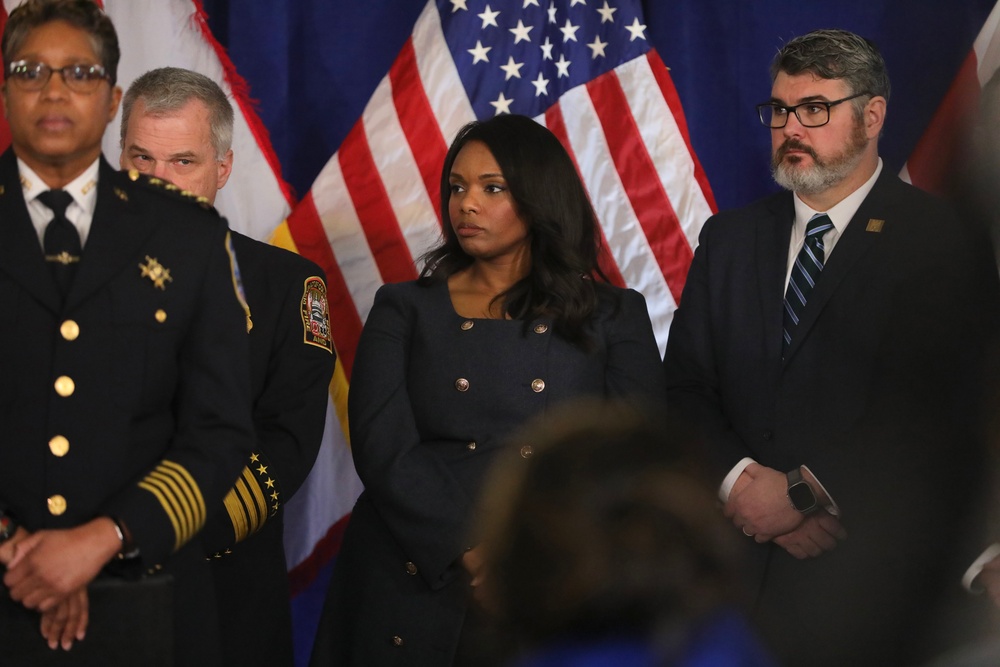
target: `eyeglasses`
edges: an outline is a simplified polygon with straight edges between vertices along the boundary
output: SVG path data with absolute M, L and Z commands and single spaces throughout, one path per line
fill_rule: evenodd
M 812 128 L 823 126 L 829 122 L 831 108 L 844 102 L 866 95 L 872 95 L 868 92 L 863 92 L 834 101 L 811 101 L 791 106 L 780 105 L 772 102 L 763 103 L 756 106 L 761 123 L 766 127 L 777 129 L 785 127 L 790 113 L 794 113 L 799 122 L 803 127 Z
M 24 60 L 20 60 L 10 63 L 7 70 L 7 80 L 12 82 L 21 90 L 32 92 L 38 91 L 45 87 L 54 72 L 59 72 L 65 84 L 71 91 L 79 93 L 91 93 L 96 91 L 102 81 L 109 78 L 104 67 L 100 65 L 76 64 L 56 69 L 44 63 Z

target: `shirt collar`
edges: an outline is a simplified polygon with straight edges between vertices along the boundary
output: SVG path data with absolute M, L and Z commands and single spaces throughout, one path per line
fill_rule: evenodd
M 826 213 L 830 218 L 839 235 L 844 231 L 873 187 L 883 168 L 883 161 L 879 157 L 877 166 L 870 178 L 857 189 L 827 211 L 816 211 L 803 202 L 797 194 L 793 195 L 795 214 L 795 224 L 804 230 L 809 220 L 817 213 Z
M 100 158 L 96 158 L 94 162 L 77 177 L 62 188 L 72 196 L 75 203 L 92 218 L 96 205 L 97 190 L 96 188 L 99 171 Z M 17 160 L 21 183 L 24 193 L 25 202 L 33 201 L 40 194 L 50 189 L 41 178 L 19 157 Z

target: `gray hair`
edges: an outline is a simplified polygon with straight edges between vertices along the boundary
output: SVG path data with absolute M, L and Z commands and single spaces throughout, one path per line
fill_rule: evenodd
M 211 79 L 197 72 L 175 67 L 164 67 L 149 71 L 137 78 L 129 87 L 123 98 L 120 139 L 123 149 L 129 120 L 135 102 L 141 99 L 144 103 L 146 112 L 156 114 L 166 114 L 180 109 L 193 99 L 201 101 L 208 108 L 211 138 L 217 159 L 222 160 L 232 145 L 234 114 L 233 108 L 222 89 Z
M 771 64 L 770 71 L 772 83 L 781 71 L 789 75 L 809 73 L 824 79 L 841 79 L 845 81 L 851 95 L 865 93 L 875 96 L 881 96 L 888 100 L 890 95 L 890 83 L 884 59 L 873 42 L 856 34 L 842 30 L 818 30 L 791 40 L 780 49 Z M 860 114 L 867 100 L 863 99 L 852 100 L 856 114 Z

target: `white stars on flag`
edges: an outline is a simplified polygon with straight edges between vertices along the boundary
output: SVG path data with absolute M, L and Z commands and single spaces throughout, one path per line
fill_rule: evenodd
M 513 34 L 515 38 L 514 44 L 516 45 L 522 41 L 531 41 L 529 33 L 533 28 L 533 26 L 525 26 L 520 18 L 516 27 L 509 29 L 509 32 Z
M 626 26 L 626 29 L 631 33 L 630 42 L 638 38 L 645 40 L 644 32 L 647 26 L 644 24 L 640 24 L 638 18 L 635 18 L 633 22 L 630 26 Z
M 588 43 L 587 46 L 592 50 L 592 58 L 595 59 L 598 57 L 605 57 L 605 49 L 608 45 L 608 42 L 602 42 L 599 36 L 597 36 L 592 43 Z
M 564 77 L 569 77 L 569 66 L 571 63 L 571 61 L 566 60 L 564 54 L 560 54 L 560 59 L 555 64 L 557 68 L 559 78 Z
M 506 99 L 502 90 L 497 100 L 489 103 L 495 108 L 495 115 L 506 114 L 511 113 L 509 108 L 514 99 Z
M 491 11 L 490 6 L 487 4 L 483 13 L 477 15 L 482 21 L 482 28 L 484 29 L 488 26 L 500 27 L 499 26 L 496 19 L 501 12 L 499 11 Z
M 570 89 L 649 51 L 640 0 L 472 0 L 451 0 L 444 2 L 440 14 L 456 55 L 462 55 L 460 73 L 478 118 L 507 112 L 537 116 Z
M 607 0 L 604 1 L 603 7 L 596 10 L 601 16 L 601 23 L 610 22 L 614 23 L 613 15 L 617 10 L 617 8 L 613 8 L 609 6 Z
M 545 41 L 541 46 L 543 60 L 553 60 L 552 51 L 554 46 L 551 42 L 548 36 L 546 36 Z
M 536 79 L 531 82 L 535 89 L 535 96 L 548 95 L 548 89 L 549 79 L 545 78 L 540 70 Z
M 567 19 L 564 27 L 559 29 L 563 34 L 563 42 L 573 41 L 577 41 L 576 34 L 580 27 L 572 25 L 570 20 Z
M 469 49 L 468 52 L 473 55 L 473 64 L 481 62 L 490 62 L 487 54 L 493 47 L 484 47 L 479 39 L 477 41 L 474 49 Z
M 508 60 L 507 64 L 499 66 L 505 73 L 505 80 L 508 80 L 513 77 L 521 78 L 520 71 L 521 67 L 523 67 L 523 63 L 516 63 L 511 55 Z

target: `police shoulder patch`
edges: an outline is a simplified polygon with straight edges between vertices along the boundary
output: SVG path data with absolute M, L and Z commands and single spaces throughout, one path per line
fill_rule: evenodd
M 304 343 L 323 348 L 333 354 L 333 344 L 330 326 L 327 288 L 323 279 L 317 276 L 310 276 L 304 280 L 303 293 L 300 304 L 300 309 L 304 331 Z

